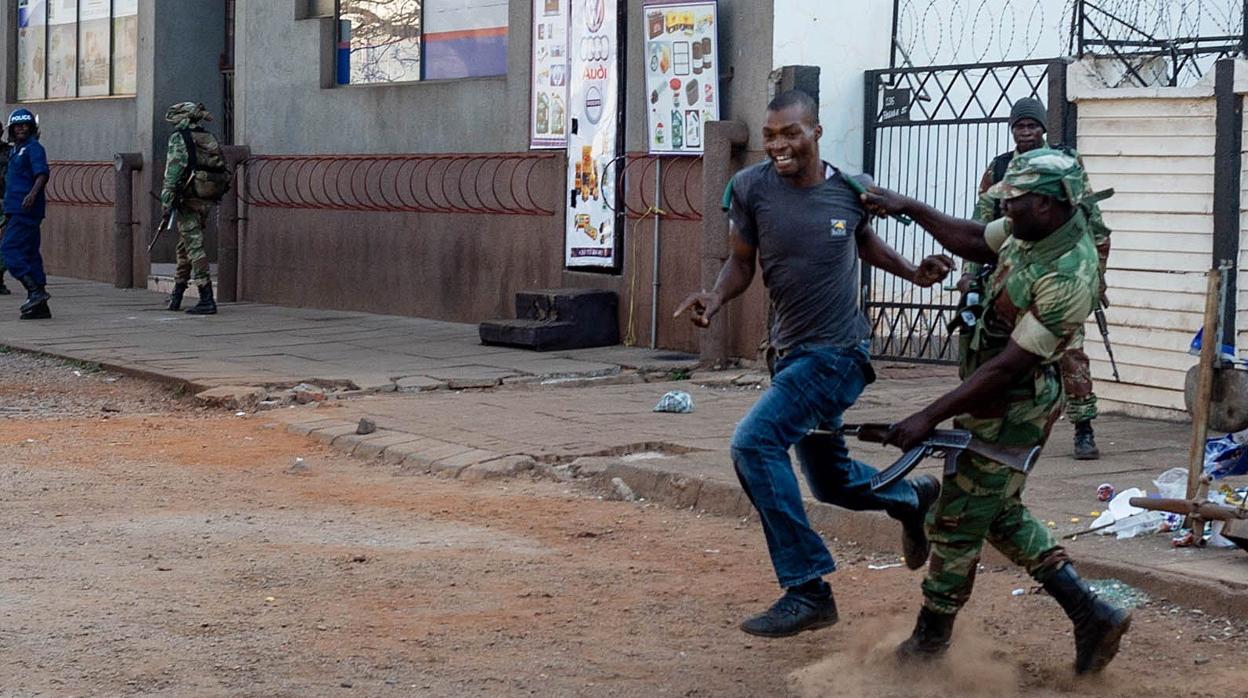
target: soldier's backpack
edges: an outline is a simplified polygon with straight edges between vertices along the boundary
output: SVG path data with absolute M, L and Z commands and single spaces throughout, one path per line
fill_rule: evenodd
M 229 190 L 232 175 L 223 155 L 220 144 L 212 134 L 201 127 L 193 127 L 177 131 L 184 141 L 188 155 L 188 177 L 182 191 L 182 197 L 213 202 L 221 201 Z

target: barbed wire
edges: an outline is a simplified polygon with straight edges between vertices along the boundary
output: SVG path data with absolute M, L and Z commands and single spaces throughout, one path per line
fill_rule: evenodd
M 1123 57 L 1137 54 L 1145 62 L 1165 51 L 1176 83 L 1189 83 L 1201 77 L 1213 60 L 1228 54 L 1224 51 L 1208 51 L 1209 44 L 1244 35 L 1243 0 L 896 0 L 895 67 L 965 64 L 1074 56 L 1082 44 L 1086 55 Z

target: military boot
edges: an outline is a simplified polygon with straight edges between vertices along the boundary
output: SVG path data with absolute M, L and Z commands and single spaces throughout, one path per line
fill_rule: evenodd
M 19 319 L 24 320 L 51 319 L 52 316 L 48 304 L 44 301 L 34 306 L 27 310 L 21 311 Z
M 1099 459 L 1099 450 L 1095 442 L 1094 433 L 1091 420 L 1075 422 L 1074 451 L 1076 460 L 1094 460 Z
M 45 305 L 50 298 L 44 286 L 35 282 L 34 277 L 30 275 L 26 275 L 19 280 L 27 291 L 27 299 L 20 308 L 21 313 L 25 314 L 30 311 L 41 305 Z
M 185 311 L 187 314 L 198 315 L 209 315 L 217 313 L 217 306 L 215 302 L 211 281 L 202 285 L 198 286 L 199 300 L 197 304 Z
M 167 301 L 166 309 L 172 311 L 180 311 L 185 292 L 188 288 L 188 282 L 176 282 Z
M 896 655 L 901 661 L 922 660 L 931 660 L 941 657 L 949 647 L 954 621 L 957 615 L 937 613 L 924 606 L 920 610 L 916 625 L 911 636 L 896 648 Z
M 1067 563 L 1043 583 L 1043 587 L 1061 606 L 1073 623 L 1076 648 L 1076 673 L 1081 674 L 1100 671 L 1113 659 L 1118 650 L 1121 637 L 1130 628 L 1131 618 L 1130 612 L 1115 607 L 1099 598 L 1080 577 L 1071 564 Z

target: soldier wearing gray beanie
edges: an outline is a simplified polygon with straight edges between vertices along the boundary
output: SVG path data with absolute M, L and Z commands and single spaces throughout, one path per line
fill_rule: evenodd
M 1047 112 L 1044 105 L 1037 98 L 1021 98 L 1013 104 L 1008 122 L 1011 130 L 1018 121 L 1024 119 L 1031 119 L 1036 121 L 1047 134 Z

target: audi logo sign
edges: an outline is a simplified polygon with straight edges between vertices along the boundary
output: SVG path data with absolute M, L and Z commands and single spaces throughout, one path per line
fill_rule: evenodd
M 591 36 L 582 38 L 580 45 L 580 56 L 583 61 L 591 62 L 596 61 L 605 61 L 610 57 L 611 43 L 610 38 L 606 36 Z

